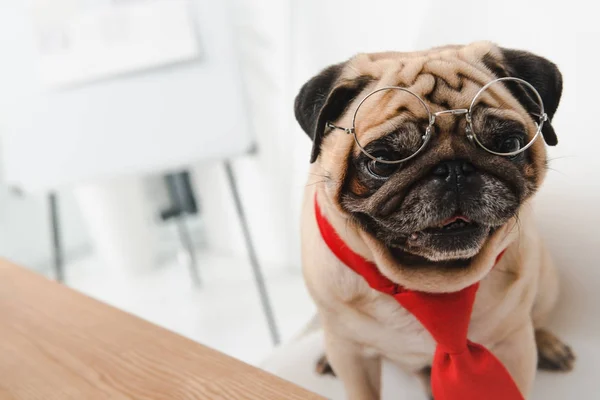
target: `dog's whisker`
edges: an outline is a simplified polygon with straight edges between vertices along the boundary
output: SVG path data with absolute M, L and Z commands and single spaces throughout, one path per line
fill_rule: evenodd
M 557 169 L 552 167 L 546 166 L 545 168 L 546 170 L 558 173 L 564 176 L 566 176 L 567 175 L 563 172 Z
M 556 160 L 567 159 L 572 159 L 577 157 L 574 155 L 562 155 L 564 156 L 549 157 L 547 158 L 547 162 L 551 162 Z
M 308 183 L 304 186 L 307 187 L 313 186 L 319 184 L 327 183 L 330 181 L 328 180 L 321 180 L 323 181 L 319 181 Z
M 331 177 L 327 175 L 318 174 L 314 173 L 309 173 L 310 175 L 315 177 L 324 178 L 326 180 L 331 180 Z

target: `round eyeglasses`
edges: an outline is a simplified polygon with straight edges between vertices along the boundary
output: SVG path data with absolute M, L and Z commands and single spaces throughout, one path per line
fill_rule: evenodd
M 446 114 L 465 116 L 467 122 L 465 132 L 468 139 L 490 154 L 508 157 L 516 156 L 531 147 L 541 134 L 542 128 L 547 119 L 542 99 L 535 87 L 523 79 L 511 77 L 504 77 L 492 81 L 483 86 L 475 95 L 468 108 L 447 110 L 432 113 L 426 102 L 415 93 L 403 87 L 389 86 L 374 90 L 360 101 L 353 115 L 351 128 L 340 127 L 330 122 L 326 124 L 328 128 L 342 130 L 349 134 L 353 134 L 355 142 L 361 151 L 372 160 L 386 164 L 395 164 L 405 162 L 415 157 L 427 146 L 433 134 L 436 118 Z M 533 94 L 532 99 L 539 106 L 539 113 L 531 113 L 537 119 L 535 132 L 532 136 L 517 127 L 506 129 L 475 129 L 473 110 L 483 100 L 497 99 L 496 85 L 518 85 L 529 94 Z M 381 130 L 392 134 L 385 135 L 385 141 L 396 150 L 393 159 L 389 159 L 389 152 L 385 152 L 386 156 L 381 156 L 381 141 L 372 139 L 382 139 Z M 379 115 L 388 116 L 381 122 L 376 119 Z M 370 126 L 369 130 L 359 131 L 364 126 Z M 368 134 L 370 130 L 381 133 L 377 134 Z M 420 124 L 414 121 L 419 120 L 427 122 Z

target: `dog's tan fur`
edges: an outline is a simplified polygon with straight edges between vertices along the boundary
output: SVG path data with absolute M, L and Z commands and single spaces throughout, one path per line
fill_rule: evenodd
M 419 322 L 392 298 L 372 290 L 363 280 L 335 257 L 321 238 L 314 216 L 314 197 L 318 198 L 323 213 L 350 248 L 367 259 L 375 262 L 383 274 L 406 288 L 431 292 L 453 292 L 481 280 L 469 330 L 469 338 L 487 347 L 502 361 L 523 393 L 527 395 L 531 388 L 537 364 L 535 330 L 542 327 L 557 298 L 558 286 L 556 271 L 535 227 L 530 198 L 522 204 L 518 215 L 493 233 L 467 269 L 401 268 L 384 246 L 354 223 L 340 204 L 340 195 L 347 173 L 349 155 L 358 150 L 350 135 L 330 134 L 323 141 L 319 158 L 311 167 L 310 176 L 305 192 L 302 221 L 302 239 L 303 271 L 309 290 L 317 305 L 325 333 L 327 358 L 336 374 L 343 381 L 349 399 L 378 399 L 381 358 L 385 358 L 405 369 L 416 373 L 431 365 L 435 345 L 432 338 Z M 364 89 L 365 94 L 378 87 L 402 84 L 424 98 L 433 99 L 429 105 L 434 112 L 446 108 L 465 108 L 481 86 L 494 78 L 481 60 L 487 53 L 501 58 L 495 46 L 489 43 L 477 43 L 469 46 L 450 46 L 417 53 L 394 53 L 362 54 L 349 61 L 342 74 L 341 81 L 367 75 L 375 79 Z M 494 96 L 486 99 L 490 104 L 524 123 L 531 132 L 534 128 L 533 122 L 509 92 L 498 89 Z M 544 144 L 540 139 L 532 149 L 531 179 L 534 190 L 544 179 L 546 154 Z M 377 127 L 387 115 L 372 112 L 372 117 L 361 120 L 365 134 L 377 137 Z M 342 126 L 351 126 L 351 111 L 362 96 L 358 96 L 335 123 Z M 435 151 L 446 151 L 445 157 L 452 156 L 452 148 L 442 144 Z M 506 248 L 506 252 L 501 261 L 492 269 L 497 253 Z M 447 83 L 434 85 L 433 75 Z M 453 117 L 444 119 L 440 124 L 453 124 Z

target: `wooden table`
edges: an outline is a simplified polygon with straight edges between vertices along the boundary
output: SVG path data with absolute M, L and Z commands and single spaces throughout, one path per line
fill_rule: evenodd
M 279 378 L 128 314 L 94 300 L 24 269 L 0 260 L 0 399 L 78 400 L 113 399 L 162 399 L 166 400 L 193 399 L 320 399 L 320 397 Z

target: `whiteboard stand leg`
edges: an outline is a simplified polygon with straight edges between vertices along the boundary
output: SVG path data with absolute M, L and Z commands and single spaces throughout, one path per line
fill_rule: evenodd
M 59 205 L 57 195 L 55 192 L 51 192 L 48 196 L 48 208 L 50 220 L 52 249 L 52 265 L 55 279 L 59 282 L 64 283 L 64 257 L 61 238 L 60 222 Z
M 181 251 L 185 256 L 185 263 L 189 269 L 192 281 L 195 286 L 201 286 L 201 280 L 198 268 L 194 242 L 191 234 L 186 222 L 186 215 L 190 215 L 194 214 L 198 211 L 194 192 L 191 185 L 189 171 L 168 174 L 164 177 L 171 204 L 169 208 L 161 212 L 161 218 L 164 220 L 175 219 L 175 223 L 178 233 L 182 249 Z
M 200 287 L 202 283 L 198 268 L 198 267 L 193 240 L 185 220 L 185 215 L 177 217 L 175 222 L 178 232 L 183 251 L 186 256 L 186 260 L 185 261 L 189 269 L 192 281 L 195 286 Z
M 280 342 L 280 335 L 277 327 L 273 310 L 266 287 L 264 276 L 259 263 L 249 229 L 248 224 L 239 193 L 233 170 L 230 162 L 227 159 L 224 163 L 228 182 L 234 201 L 237 215 L 241 226 L 251 265 L 254 277 L 255 283 L 257 287 L 263 311 L 265 315 L 272 341 L 277 346 Z

